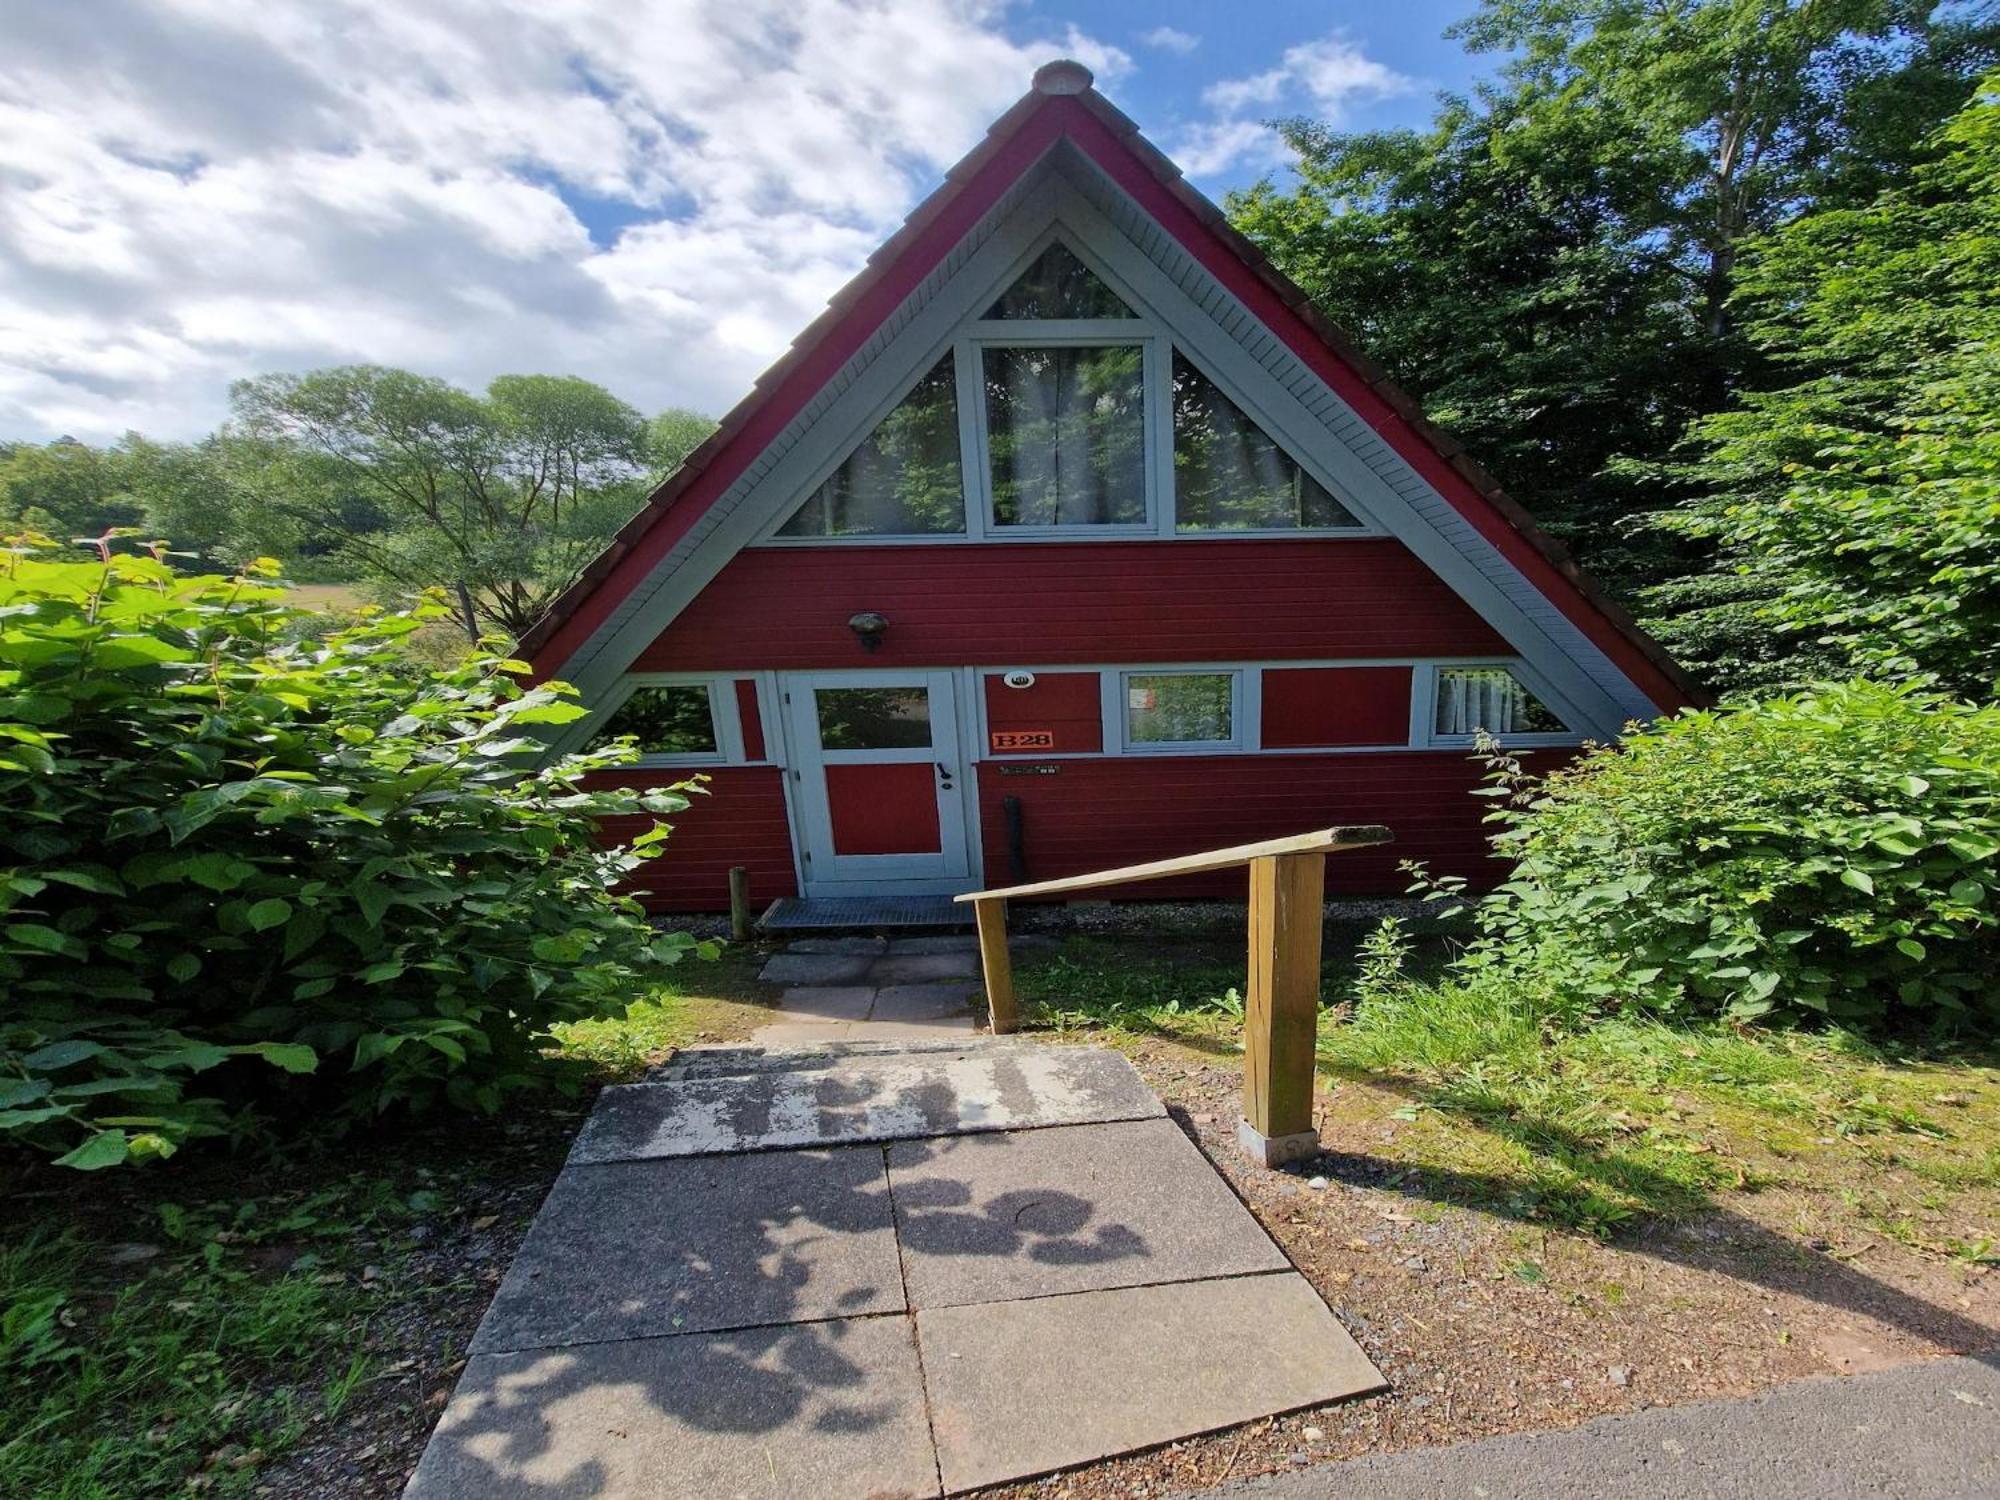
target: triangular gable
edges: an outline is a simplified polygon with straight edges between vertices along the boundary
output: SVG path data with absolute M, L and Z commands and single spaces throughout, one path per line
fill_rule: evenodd
M 968 266 L 1012 253 L 1027 266 L 1057 237 L 1019 243 L 1051 216 L 1082 237 L 1126 286 L 1140 288 L 1210 379 L 1227 363 L 1233 375 L 1279 393 L 1255 414 L 1282 448 L 1346 467 L 1333 491 L 1354 511 L 1369 510 L 1493 623 L 1526 660 L 1580 662 L 1588 717 L 1597 728 L 1676 709 L 1700 696 L 1664 653 L 1598 591 L 1509 498 L 1370 363 L 1099 94 L 1076 64 L 1054 64 L 1037 75 L 1037 89 L 1011 110 L 777 364 L 522 643 L 540 676 L 569 676 L 591 693 L 608 685 L 740 546 L 781 523 L 783 515 L 736 514 L 764 477 L 783 470 L 815 423 L 844 412 L 852 426 L 841 452 L 851 449 L 938 353 L 938 331 L 987 307 L 953 310 L 949 291 L 992 299 L 996 287 L 967 287 Z

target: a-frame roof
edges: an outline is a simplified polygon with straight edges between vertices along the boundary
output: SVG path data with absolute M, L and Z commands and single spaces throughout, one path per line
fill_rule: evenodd
M 1071 61 L 1039 69 L 1033 90 L 1011 108 L 840 292 L 699 448 L 661 486 L 519 645 L 539 677 L 555 677 L 613 621 L 622 602 L 654 573 L 716 503 L 983 218 L 1051 152 L 1064 145 L 1082 154 L 1270 331 L 1663 713 L 1703 699 L 1703 693 L 1622 608 L 1610 600 L 1453 437 L 1428 422 L 1415 402 L 1205 197 L 1093 86 L 1089 72 Z

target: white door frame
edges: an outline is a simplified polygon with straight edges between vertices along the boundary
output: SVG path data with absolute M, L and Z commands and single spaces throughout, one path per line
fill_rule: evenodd
M 783 672 L 776 675 L 792 783 L 793 835 L 800 858 L 801 893 L 808 898 L 882 893 L 893 895 L 954 894 L 976 887 L 976 820 L 972 815 L 971 767 L 965 752 L 959 674 L 951 669 L 899 669 Z M 936 796 L 941 848 L 937 854 L 838 855 L 834 850 L 825 768 L 832 764 L 926 763 L 934 767 L 932 781 Z M 821 688 L 922 686 L 929 694 L 932 742 L 929 747 L 859 750 L 825 750 L 820 743 L 816 695 Z

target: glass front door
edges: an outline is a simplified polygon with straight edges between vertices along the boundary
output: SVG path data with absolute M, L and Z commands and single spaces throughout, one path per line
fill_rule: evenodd
M 953 674 L 921 671 L 904 673 L 816 673 L 790 676 L 783 680 L 807 895 L 860 894 L 878 889 L 912 894 L 955 891 L 970 885 L 966 811 L 967 781 L 960 755 Z

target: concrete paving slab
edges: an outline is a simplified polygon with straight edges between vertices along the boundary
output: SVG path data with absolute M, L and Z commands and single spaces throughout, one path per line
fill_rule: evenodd
M 888 985 L 876 992 L 873 1007 L 868 1014 L 870 1022 L 956 1020 L 971 1017 L 974 999 L 983 993 L 978 985 L 939 982 L 931 983 Z
M 955 1015 L 915 1021 L 871 1020 L 857 1025 L 856 1035 L 860 1037 L 905 1041 L 958 1037 L 970 1040 L 979 1037 L 977 1018 L 968 1010 Z
M 889 939 L 882 936 L 848 936 L 842 937 L 803 938 L 787 943 L 784 952 L 806 954 L 863 955 L 876 956 L 884 952 L 889 947 Z
M 1289 1273 L 924 1310 L 916 1316 L 941 1475 L 947 1493 L 1023 1478 L 1200 1433 L 1381 1388 L 1382 1378 L 1302 1277 Z
M 1187 1137 L 1169 1119 L 895 1143 L 889 1150 L 890 1181 L 911 1307 L 924 1308 L 1290 1269 L 1283 1254 Z
M 873 961 L 867 972 L 867 981 L 879 985 L 894 985 L 977 978 L 981 970 L 976 952 L 946 952 L 899 954 L 891 953 Z
M 827 1020 L 848 1021 L 865 1019 L 875 998 L 876 991 L 870 986 L 795 986 L 785 989 L 774 1014 L 781 1021 Z
M 940 934 L 888 939 L 887 952 L 892 955 L 916 955 L 950 953 L 976 953 L 978 949 L 977 937 L 972 934 Z
M 967 1037 L 963 1040 L 939 1039 L 901 1041 L 866 1038 L 833 1046 L 824 1051 L 732 1043 L 698 1045 L 684 1049 L 647 1072 L 646 1082 L 666 1082 L 694 1076 L 733 1076 L 750 1073 L 795 1071 L 802 1067 L 826 1067 L 845 1058 L 926 1055 L 939 1052 L 956 1053 L 975 1048 L 981 1052 L 1043 1050 L 1043 1044 L 1019 1035 Z
M 755 1031 L 751 1039 L 759 1044 L 790 1049 L 810 1050 L 851 1041 L 867 1033 L 864 1024 L 856 1021 L 808 1020 L 792 1022 L 774 1022 Z
M 858 1500 L 938 1494 L 917 1358 L 906 1319 L 892 1317 L 473 1357 L 406 1491 L 403 1500 L 549 1500 L 557 1496 L 613 1500 Z
M 905 1304 L 881 1148 L 864 1146 L 722 1159 L 660 1160 L 567 1168 L 558 1178 L 471 1343 L 473 1352 L 487 1353 L 895 1311 Z
M 813 1146 L 1157 1117 L 1165 1111 L 1126 1058 L 1097 1048 L 985 1049 L 975 1043 L 958 1052 L 925 1052 L 842 1058 L 829 1067 L 616 1086 L 602 1091 L 571 1152 L 573 1164 Z
M 880 961 L 866 955 L 804 954 L 787 952 L 768 958 L 757 976 L 761 982 L 786 985 L 847 985 L 862 982 L 872 963 Z

